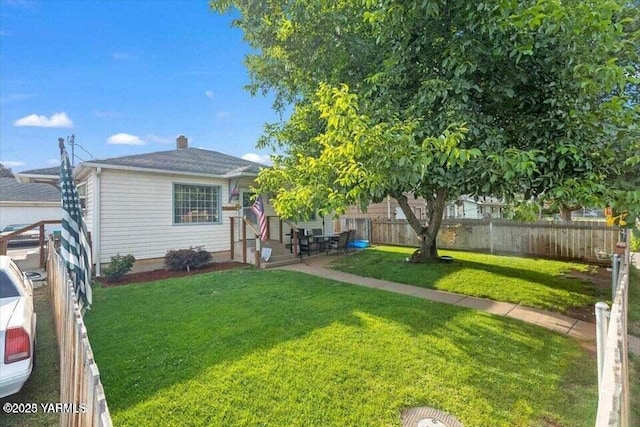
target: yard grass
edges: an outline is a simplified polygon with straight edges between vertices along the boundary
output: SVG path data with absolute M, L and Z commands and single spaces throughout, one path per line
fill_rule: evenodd
M 566 312 L 569 308 L 592 306 L 599 300 L 610 297 L 607 293 L 582 280 L 564 276 L 572 270 L 584 273 L 588 272 L 594 267 L 584 264 L 529 258 L 524 258 L 457 251 L 439 250 L 440 255 L 449 255 L 454 257 L 454 263 L 449 264 L 441 263 L 417 264 L 406 262 L 405 258 L 411 255 L 416 248 L 388 246 L 376 246 L 346 257 L 340 257 L 329 266 L 348 273 L 478 297 L 482 297 L 505 302 L 517 303 L 526 306 L 561 312 Z
M 137 285 L 95 289 L 92 310 L 84 317 L 115 426 L 232 425 L 297 426 L 400 425 L 400 410 L 417 406 L 433 406 L 455 415 L 466 426 L 593 426 L 597 399 L 595 362 L 574 340 L 532 325 L 471 310 L 286 271 L 241 270 L 198 275 Z
M 632 265 L 630 268 L 628 303 L 629 301 L 628 322 L 628 329 L 629 333 L 637 337 L 640 337 L 640 271 Z
M 0 399 L 0 405 L 9 402 L 37 403 L 37 412 L 33 414 L 7 414 L 0 410 L 0 425 L 7 427 L 30 427 L 34 426 L 47 427 L 59 426 L 59 414 L 53 413 L 45 413 L 41 404 L 46 403 L 56 403 L 60 401 L 59 389 L 60 385 L 58 350 L 54 321 L 49 301 L 48 287 L 34 288 L 34 307 L 37 314 L 36 335 L 36 361 L 32 373 L 20 392 Z
M 628 318 L 628 333 L 640 338 L 640 271 L 632 265 L 630 268 L 630 276 L 628 301 L 629 305 Z M 630 425 L 640 425 L 640 356 L 630 355 L 630 372 L 631 394 L 630 402 L 631 412 L 631 421 Z

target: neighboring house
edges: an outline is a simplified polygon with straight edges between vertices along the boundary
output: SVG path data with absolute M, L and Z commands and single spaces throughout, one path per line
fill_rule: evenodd
M 462 196 L 456 200 L 447 203 L 443 215 L 443 219 L 484 219 L 490 216 L 494 218 L 503 218 L 506 204 L 498 199 L 490 197 L 481 197 L 476 200 L 472 197 L 468 196 Z M 350 219 L 365 218 L 383 220 L 407 219 L 395 198 L 387 197 L 383 202 L 377 203 L 371 203 L 368 207 L 366 212 L 362 212 L 358 207 L 352 207 L 341 217 Z M 418 219 L 422 220 L 426 219 L 426 201 L 422 198 L 416 198 L 409 196 L 408 201 L 411 208 Z
M 54 185 L 42 183 L 25 183 L 17 181 L 16 178 L 2 177 L 0 180 L 0 230 L 10 224 L 32 224 L 42 220 L 61 220 L 61 202 L 59 189 Z M 49 231 L 54 230 L 56 225 L 46 226 Z
M 365 218 L 383 220 L 406 219 L 406 218 L 396 199 L 388 197 L 382 202 L 369 204 L 365 213 L 359 207 L 353 206 L 349 208 L 345 214 L 341 215 L 341 218 L 352 219 Z M 425 219 L 426 208 L 425 207 L 425 200 L 422 198 L 415 198 L 409 195 L 408 202 L 412 210 L 418 219 Z
M 188 139 L 182 135 L 177 138 L 177 149 L 173 150 L 83 162 L 76 167 L 74 173 L 92 242 L 93 256 L 98 276 L 102 267 L 115 255 L 133 254 L 137 260 L 137 270 L 161 267 L 162 260 L 168 250 L 202 246 L 213 254 L 215 260 L 230 260 L 231 240 L 231 218 L 256 218 L 251 211 L 250 188 L 263 165 L 213 151 L 188 147 Z M 322 227 L 323 218 L 299 226 L 310 228 Z M 265 198 L 264 203 L 266 216 L 276 217 L 272 208 Z M 240 240 L 240 221 L 236 221 L 234 241 Z M 333 231 L 333 223 L 327 217 L 325 228 Z M 270 218 L 274 229 L 279 223 L 276 218 Z M 277 231 L 273 229 L 272 238 L 278 238 Z M 285 234 L 290 229 L 283 227 Z
M 16 173 L 16 179 L 21 182 L 26 183 L 45 183 L 52 184 L 56 186 L 60 185 L 59 184 L 60 172 L 60 165 L 55 167 L 29 170 L 18 173 Z
M 506 204 L 501 200 L 491 197 L 480 197 L 476 200 L 470 196 L 461 196 L 456 200 L 447 203 L 444 213 L 444 219 L 473 219 L 500 218 L 504 218 Z

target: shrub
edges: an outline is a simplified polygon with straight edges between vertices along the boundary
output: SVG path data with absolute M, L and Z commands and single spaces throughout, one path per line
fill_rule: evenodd
M 109 265 L 105 268 L 103 270 L 104 275 L 111 281 L 116 281 L 120 280 L 123 276 L 131 270 L 135 261 L 135 257 L 130 254 L 124 256 L 118 255 L 111 257 L 111 261 Z
M 167 269 L 180 271 L 183 270 L 190 271 L 191 268 L 199 268 L 208 264 L 212 261 L 212 257 L 210 253 L 206 251 L 203 247 L 190 247 L 189 249 L 169 250 L 165 256 L 165 265 Z
M 630 244 L 630 250 L 633 252 L 640 252 L 640 229 L 636 228 L 631 229 Z

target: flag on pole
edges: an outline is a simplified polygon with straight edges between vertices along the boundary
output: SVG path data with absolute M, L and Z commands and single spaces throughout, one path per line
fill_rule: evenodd
M 92 264 L 90 248 L 86 226 L 83 220 L 79 195 L 73 179 L 73 170 L 68 155 L 64 146 L 64 141 L 61 137 L 59 141 L 61 154 L 60 181 L 62 208 L 61 246 L 60 253 L 69 271 L 83 311 L 90 308 L 92 300 L 91 284 Z
M 263 203 L 262 196 L 258 196 L 251 208 L 252 211 L 256 214 L 260 230 L 260 237 L 263 241 L 267 239 L 267 226 Z

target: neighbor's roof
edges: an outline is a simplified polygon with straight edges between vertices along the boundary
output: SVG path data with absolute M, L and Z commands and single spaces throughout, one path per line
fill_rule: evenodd
M 54 176 L 59 177 L 60 173 L 60 166 L 56 166 L 54 167 L 28 170 L 17 173 L 16 175 L 20 174 L 21 175 L 37 175 Z
M 57 184 L 59 180 L 60 170 L 60 166 L 47 168 L 28 170 L 20 172 L 15 174 L 16 179 L 21 182 L 26 183 L 40 182 L 41 183 Z
M 115 169 L 181 173 L 222 177 L 232 177 L 245 175 L 255 176 L 264 165 L 214 151 L 195 148 L 187 148 L 174 150 L 150 153 L 98 160 L 93 160 L 81 163 L 80 167 L 111 167 Z
M 19 182 L 14 178 L 0 178 L 0 199 L 4 202 L 60 202 L 60 192 L 58 188 L 53 185 L 44 183 L 25 183 Z

